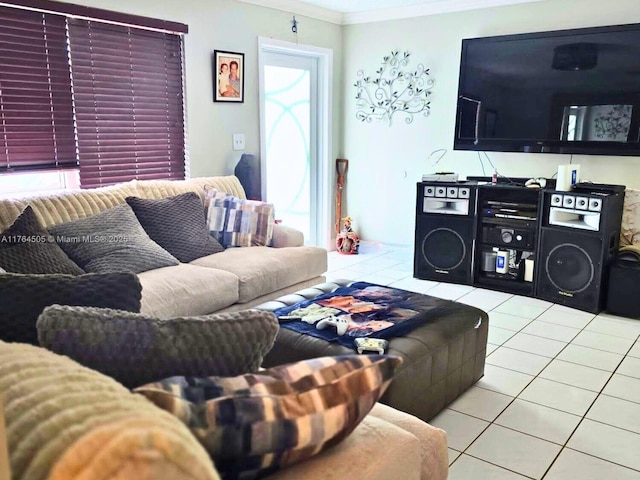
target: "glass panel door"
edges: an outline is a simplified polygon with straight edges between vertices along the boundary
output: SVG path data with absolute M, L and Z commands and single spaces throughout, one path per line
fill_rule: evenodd
M 276 209 L 276 218 L 282 219 L 285 224 L 304 232 L 306 244 L 317 244 L 317 234 L 315 210 L 317 166 L 314 129 L 315 103 L 315 59 L 311 58 L 270 52 L 265 54 L 263 65 L 263 140 L 266 144 L 265 173 L 265 196 L 267 201 L 274 204 Z

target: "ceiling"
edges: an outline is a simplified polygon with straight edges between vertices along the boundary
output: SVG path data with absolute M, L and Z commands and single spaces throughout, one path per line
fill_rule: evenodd
M 245 2 L 286 11 L 295 14 L 303 15 L 342 25 L 349 24 L 365 23 L 420 16 L 440 14 L 500 6 L 537 2 L 543 0 L 238 0 Z

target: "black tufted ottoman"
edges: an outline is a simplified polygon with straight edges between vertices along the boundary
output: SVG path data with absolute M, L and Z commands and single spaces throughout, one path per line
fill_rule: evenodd
M 488 316 L 484 311 L 461 303 L 450 302 L 442 308 L 442 315 L 405 335 L 391 339 L 387 353 L 403 357 L 404 362 L 381 401 L 393 407 L 428 421 L 480 378 L 484 373 L 488 328 Z M 263 366 L 268 367 L 316 357 L 357 353 L 341 345 L 290 330 L 280 328 L 274 347 L 265 358 Z M 349 285 L 352 281 L 337 281 L 324 283 L 262 304 L 254 308 L 272 310 L 313 298 L 321 294 L 330 292 L 341 286 Z

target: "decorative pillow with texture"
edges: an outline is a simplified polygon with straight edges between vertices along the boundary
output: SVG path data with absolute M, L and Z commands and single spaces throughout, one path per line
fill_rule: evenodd
M 27 206 L 10 227 L 0 234 L 0 267 L 9 272 L 29 274 L 53 274 L 57 273 L 78 275 L 86 273 L 68 257 L 53 240 L 49 233 L 40 223 L 35 213 L 31 207 Z
M 225 247 L 235 247 L 266 246 L 271 244 L 274 222 L 274 205 L 262 202 L 242 199 L 210 188 L 205 188 L 205 205 L 207 213 L 207 223 L 210 234 L 215 238 Z
M 148 480 L 220 480 L 206 452 L 185 426 L 173 416 L 159 409 L 138 395 L 134 395 L 114 380 L 82 366 L 66 357 L 60 356 L 37 347 L 0 341 L 0 391 L 3 395 L 9 451 L 9 459 L 13 480 L 121 480 L 125 479 Z
M 131 273 L 123 272 L 108 274 L 89 274 L 74 276 L 58 274 L 52 275 L 28 275 L 7 273 L 0 276 L 0 339 L 9 342 L 22 342 L 38 345 L 36 323 L 38 317 L 46 307 L 55 304 L 107 307 L 137 312 L 140 310 L 141 292 L 142 287 L 137 276 Z
M 181 262 L 188 263 L 196 259 L 223 251 L 224 249 L 218 241 L 210 236 L 207 228 L 204 207 L 201 199 L 196 193 L 191 192 L 164 199 L 145 199 L 134 197 L 129 197 L 125 200 L 130 205 L 139 221 L 150 238 L 175 257 Z
M 82 364 L 108 375 L 129 387 L 135 387 L 174 375 L 197 376 L 221 375 L 230 376 L 257 370 L 261 365 L 263 356 L 272 348 L 278 329 L 278 321 L 272 312 L 254 310 L 161 320 L 127 312 L 107 309 L 58 306 L 46 308 L 37 322 L 38 338 L 41 345 L 54 352 L 68 356 Z
M 129 205 L 123 204 L 92 216 L 58 225 L 50 228 L 58 243 L 68 256 L 88 272 L 102 273 L 128 271 L 137 273 L 168 266 L 179 265 L 178 260 L 149 238 Z
M 207 449 L 223 479 L 252 479 L 308 458 L 338 443 L 351 433 L 385 391 L 402 359 L 398 357 L 383 355 L 348 355 L 312 359 L 273 368 L 257 373 L 231 378 L 196 378 L 174 377 L 135 389 L 155 404 L 179 417 Z

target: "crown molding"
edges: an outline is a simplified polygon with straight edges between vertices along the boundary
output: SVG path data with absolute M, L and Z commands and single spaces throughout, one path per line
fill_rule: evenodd
M 528 3 L 539 2 L 544 0 L 432 0 L 427 3 L 415 5 L 343 13 L 295 0 L 236 0 L 241 2 L 279 10 L 320 20 L 339 25 L 345 25 L 377 22 L 464 11 Z
M 541 0 L 436 0 L 426 4 L 388 8 L 357 12 L 343 14 L 343 25 L 367 23 L 432 15 L 495 7 L 543 1 Z
M 343 13 L 294 0 L 237 0 L 242 2 L 275 9 L 324 21 L 340 25 L 344 25 L 343 18 Z

